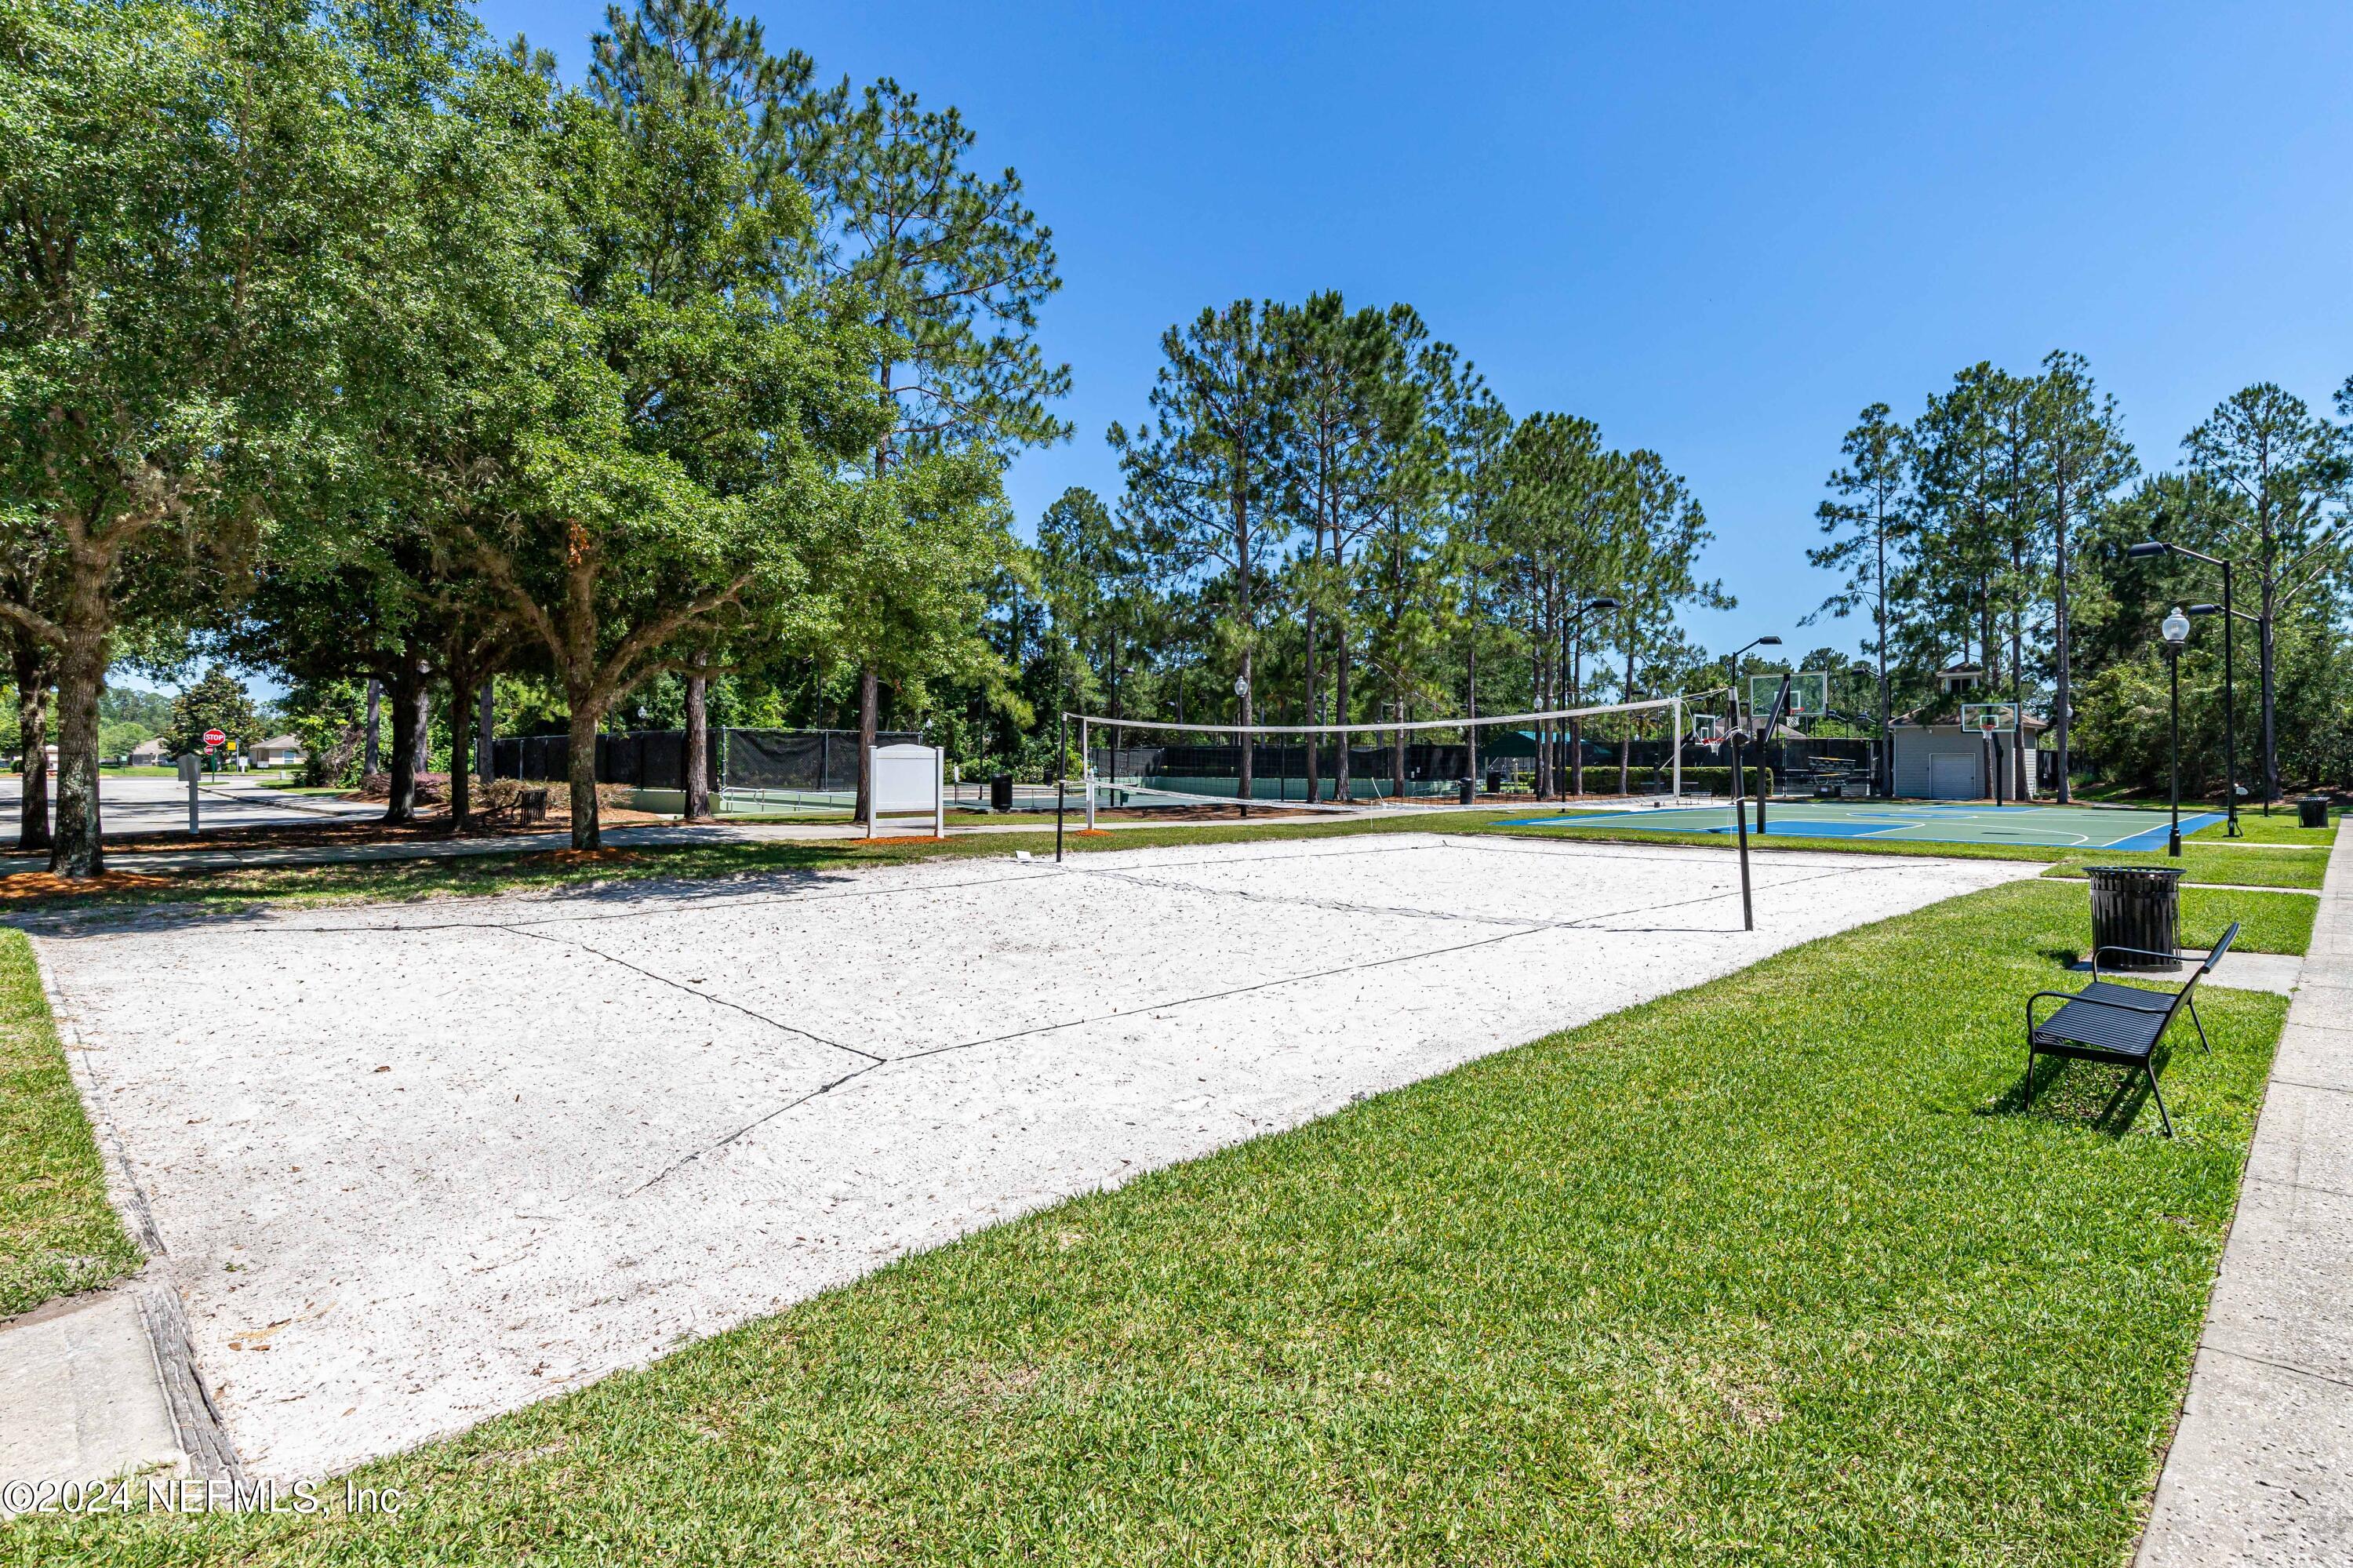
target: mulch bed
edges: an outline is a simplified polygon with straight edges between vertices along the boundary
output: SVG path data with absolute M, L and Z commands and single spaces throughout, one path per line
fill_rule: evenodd
M 0 903 L 107 892 L 148 889 L 174 885 L 173 876 L 110 871 L 93 878 L 70 879 L 44 871 L 14 873 L 0 876 Z

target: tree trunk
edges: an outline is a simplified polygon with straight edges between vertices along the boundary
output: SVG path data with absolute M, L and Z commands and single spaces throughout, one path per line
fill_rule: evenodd
M 412 743 L 413 750 L 412 765 L 414 774 L 430 772 L 430 688 L 420 682 L 417 694 L 417 717 Z M 453 739 L 453 771 L 455 747 Z
M 871 665 L 861 669 L 860 679 L 859 720 L 859 741 L 853 819 L 863 822 L 869 817 L 871 791 L 871 753 L 875 745 L 879 725 L 879 676 Z M 1056 777 L 1060 776 L 1065 758 L 1055 758 Z
M 1343 620 L 1335 623 L 1335 698 L 1334 715 L 1334 724 L 1344 726 L 1349 722 L 1349 647 L 1346 623 Z M 1344 732 L 1336 737 L 1335 779 L 1335 800 L 1345 804 L 1351 800 L 1351 736 Z
M 1478 712 L 1476 647 L 1476 637 L 1474 630 L 1467 652 L 1467 715 L 1473 722 L 1465 727 L 1467 753 L 1466 777 L 1472 780 L 1475 800 L 1480 777 L 1477 719 Z M 1473 606 L 1473 624 L 1475 628 L 1477 608 Z
M 362 772 L 364 777 L 382 771 L 380 751 L 382 682 L 372 676 L 367 683 Z
M 567 774 L 572 849 L 590 852 L 601 847 L 596 766 L 596 738 L 604 711 L 584 693 L 571 694 L 568 736 Z
M 1539 613 L 1532 618 L 1531 637 L 1531 684 L 1535 705 L 1540 711 L 1555 706 L 1549 678 L 1551 664 L 1546 650 L 1547 641 Z M 1550 799 L 1553 792 L 1550 721 L 1540 719 L 1534 722 L 1536 748 L 1535 790 L 1537 800 Z
M 451 683 L 451 766 L 449 771 L 449 800 L 453 832 L 462 833 L 467 830 L 470 810 L 470 787 L 471 774 L 463 736 L 463 717 L 472 705 L 469 692 L 453 677 Z
M 1243 630 L 1240 715 L 1244 733 L 1237 736 L 1242 745 L 1237 792 L 1244 816 L 1254 791 L 1254 737 L 1248 732 L 1253 721 L 1255 619 L 1250 564 L 1250 535 L 1247 497 L 1242 488 L 1246 475 L 1247 450 L 1238 445 L 1231 507 L 1239 604 Z
M 18 849 L 41 850 L 51 846 L 46 695 L 49 676 L 47 649 L 28 631 L 18 627 L 13 630 L 14 670 L 18 697 L 20 735 L 23 756 Z
M 1619 794 L 1622 797 L 1630 794 L 1630 753 L 1631 738 L 1630 722 L 1621 737 L 1619 768 Z M 1635 657 L 1631 645 L 1631 633 L 1630 629 L 1625 679 L 1620 700 L 1630 701 L 1635 675 Z
M 1407 796 L 1406 761 L 1407 742 L 1404 726 L 1407 721 L 1408 708 L 1405 699 L 1400 695 L 1394 703 L 1394 716 L 1398 726 L 1392 735 L 1392 784 L 1393 799 L 1401 803 Z
M 2273 618 L 2275 603 L 2274 587 L 2267 579 L 2263 595 L 2264 616 L 2259 626 L 2260 692 L 2262 716 L 2263 777 L 2265 806 L 2281 797 L 2275 734 L 2274 693 L 2274 630 Z
M 1312 726 L 1319 723 L 1318 699 L 1320 695 L 1316 658 L 1316 618 L 1311 606 L 1303 615 L 1305 713 L 1304 722 Z M 1306 737 L 1304 800 L 1312 803 L 1320 798 L 1319 736 L 1311 734 Z
M 389 755 L 389 786 L 387 808 L 382 821 L 389 824 L 406 825 L 415 822 L 417 758 L 419 747 L 418 738 L 426 711 L 426 696 L 422 674 L 412 661 L 404 661 L 391 683 L 392 740 Z
M 495 778 L 495 731 L 494 675 L 486 675 L 483 679 L 480 698 L 477 750 L 477 769 L 486 784 Z
M 1883 510 L 1876 533 L 1877 561 L 1875 624 L 1878 718 L 1873 761 L 1874 785 L 1883 796 L 1894 796 L 1892 742 L 1891 689 L 1887 663 L 1886 555 L 1886 525 Z M 2064 787 L 2063 750 L 2063 791 Z
M 2055 660 L 2055 683 L 2053 725 L 2057 765 L 2056 801 L 2063 806 L 2072 802 L 2069 769 L 2071 712 L 2071 666 L 2068 641 L 2068 550 L 2066 487 L 2063 480 L 2058 489 L 2053 518 L 2055 579 L 2052 627 Z M 2231 630 L 2228 612 L 2221 620 L 2226 636 Z
M 711 819 L 708 782 L 709 741 L 707 710 L 707 679 L 700 675 L 691 675 L 686 682 L 683 797 L 683 818 L 690 822 Z
M 104 871 L 98 747 L 99 705 L 110 657 L 109 619 L 106 583 L 111 563 L 77 558 L 70 561 L 61 625 L 66 639 L 57 667 L 58 747 L 55 837 L 50 847 L 49 871 L 69 878 L 95 877 Z

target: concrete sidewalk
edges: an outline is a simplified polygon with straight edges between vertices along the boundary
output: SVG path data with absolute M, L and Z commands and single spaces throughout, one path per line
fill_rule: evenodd
M 182 1473 L 187 1466 L 138 1298 L 126 1288 L 61 1302 L 0 1327 L 0 1481 L 98 1481 L 155 1469 Z M 11 1510 L 0 1498 L 0 1517 Z
M 2312 942 L 2279 1047 L 2182 1414 L 2137 1562 L 2144 1568 L 2215 1568 L 2226 1564 L 2295 1565 L 2353 1563 L 2353 836 L 2339 831 L 2328 866 Z

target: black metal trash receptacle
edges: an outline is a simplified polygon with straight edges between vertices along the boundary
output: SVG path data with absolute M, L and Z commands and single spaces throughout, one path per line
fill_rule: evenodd
M 2179 884 L 2182 870 L 2137 866 L 2088 866 L 2094 948 L 2124 947 L 2170 955 L 2179 948 Z M 2173 971 L 2182 967 L 2179 958 L 2155 959 L 2134 953 L 2099 954 L 2099 968 L 2123 970 Z
M 2326 828 L 2328 800 L 2324 797 L 2307 797 L 2297 800 L 2300 825 L 2306 828 Z
M 1468 778 L 1460 779 L 1459 789 L 1459 803 L 1467 807 L 1474 803 L 1476 784 L 1474 779 Z
M 989 782 L 989 809 L 994 812 L 1008 812 L 1013 809 L 1014 794 L 1014 779 L 1011 772 L 1001 772 L 992 776 Z
M 1503 778 L 1500 770 L 1491 770 L 1486 776 L 1486 791 L 1491 794 L 1501 794 L 1503 787 Z

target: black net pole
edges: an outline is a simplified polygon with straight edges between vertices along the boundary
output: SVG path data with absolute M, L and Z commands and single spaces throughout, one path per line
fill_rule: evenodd
M 1058 715 L 1057 766 L 1056 860 L 1058 863 L 1063 860 L 1067 713 Z

